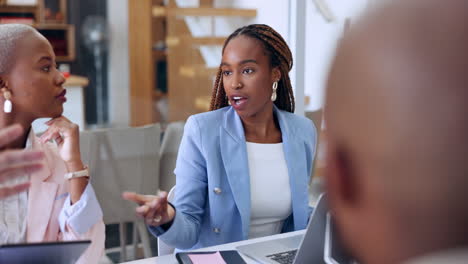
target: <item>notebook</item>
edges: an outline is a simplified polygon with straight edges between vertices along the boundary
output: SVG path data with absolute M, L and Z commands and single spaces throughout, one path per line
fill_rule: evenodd
M 176 253 L 176 258 L 180 264 L 246 264 L 246 263 L 239 254 L 236 250 L 226 250 L 224 251 L 220 251 L 198 252 L 182 252 Z

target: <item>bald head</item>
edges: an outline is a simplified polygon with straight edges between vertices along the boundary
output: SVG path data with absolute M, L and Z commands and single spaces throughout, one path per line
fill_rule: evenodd
M 462 0 L 447 1 L 431 0 L 394 1 L 368 14 L 351 29 L 340 45 L 329 76 L 326 105 L 327 137 L 330 141 L 329 160 L 331 164 L 328 177 L 331 200 L 343 229 L 355 228 L 356 234 L 343 230 L 344 236 L 359 235 L 357 230 L 366 231 L 365 227 L 358 224 L 362 217 L 375 219 L 374 236 L 384 236 L 396 243 L 397 236 L 408 236 L 406 241 L 420 243 L 419 249 L 400 243 L 405 249 L 388 247 L 393 250 L 406 251 L 403 255 L 407 257 L 437 248 L 449 247 L 459 244 L 468 244 L 468 207 L 466 189 L 468 182 L 468 109 L 466 101 L 468 97 L 468 26 L 468 1 Z M 379 238 L 373 238 L 371 233 L 366 238 L 372 248 Z M 354 251 L 364 259 L 370 259 L 362 255 L 365 249 L 355 247 Z M 385 248 L 378 248 L 373 253 L 384 252 Z M 347 210 L 356 205 L 360 210 Z
M 21 24 L 4 24 L 0 26 L 0 74 L 4 74 L 9 70 L 12 65 L 18 49 L 19 43 L 22 39 L 30 34 L 37 33 L 35 29 L 30 26 L 25 25 Z

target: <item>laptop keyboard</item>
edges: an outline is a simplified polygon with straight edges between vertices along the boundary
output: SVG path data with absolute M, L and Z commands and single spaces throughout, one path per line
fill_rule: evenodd
M 292 251 L 288 251 L 265 256 L 281 264 L 292 264 L 294 260 L 297 250 L 290 250 Z

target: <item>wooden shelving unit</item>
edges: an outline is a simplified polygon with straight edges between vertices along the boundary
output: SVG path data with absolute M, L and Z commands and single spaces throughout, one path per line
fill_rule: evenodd
M 66 62 L 75 60 L 75 29 L 73 25 L 63 24 L 39 24 L 35 25 L 36 29 L 42 34 L 51 42 L 55 52 L 57 61 L 62 62 Z
M 172 16 L 224 16 L 247 17 L 256 17 L 256 10 L 250 9 L 221 8 L 206 7 L 186 8 L 179 8 L 153 7 L 153 16 L 157 17 Z
M 225 41 L 225 37 L 202 37 L 182 36 L 168 36 L 166 39 L 166 44 L 169 48 L 178 45 L 182 43 L 189 43 L 192 45 L 199 45 L 197 46 L 206 45 L 223 45 L 224 41 Z
M 257 11 L 252 9 L 218 8 L 213 8 L 213 0 L 200 0 L 200 6 L 192 8 L 181 8 L 176 6 L 175 1 L 171 0 L 165 6 L 162 0 L 128 0 L 129 10 L 129 45 L 130 67 L 131 125 L 143 125 L 159 121 L 153 108 L 154 103 L 152 100 L 168 99 L 169 111 L 169 121 L 185 120 L 190 115 L 206 110 L 206 102 L 211 93 L 213 82 L 217 69 L 206 65 L 200 50 L 200 46 L 222 46 L 226 37 L 213 36 L 193 37 L 184 19 L 188 16 L 203 17 L 242 17 L 249 18 L 257 16 Z M 155 74 L 158 60 L 167 62 L 167 94 L 163 94 L 159 91 L 154 91 L 159 78 Z M 162 40 L 167 50 L 163 51 L 153 49 L 156 43 Z
M 36 5 L 9 5 L 6 0 L 0 0 L 0 23 L 23 23 L 28 24 L 34 27 L 50 41 L 57 56 L 57 62 L 67 62 L 75 60 L 75 29 L 73 25 L 66 24 L 66 0 L 56 0 L 59 10 L 57 16 L 53 18 L 47 17 L 45 15 L 47 8 L 45 4 L 45 0 L 38 0 Z
M 38 8 L 37 6 L 21 5 L 8 5 L 5 3 L 0 3 L 0 12 L 15 13 L 29 13 L 34 14 L 34 17 L 38 17 L 37 11 L 38 13 Z

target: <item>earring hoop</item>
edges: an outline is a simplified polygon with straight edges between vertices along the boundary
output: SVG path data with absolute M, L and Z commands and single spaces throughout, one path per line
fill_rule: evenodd
M 272 102 L 276 101 L 277 97 L 277 91 L 276 93 L 278 86 L 278 81 L 275 81 L 272 86 L 272 90 L 271 101 L 274 101 Z

